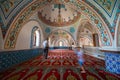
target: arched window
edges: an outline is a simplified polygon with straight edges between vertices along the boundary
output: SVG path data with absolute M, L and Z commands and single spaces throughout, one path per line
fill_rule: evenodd
M 40 46 L 40 31 L 38 27 L 36 26 L 32 29 L 31 38 L 31 48 L 35 48 Z
M 39 42 L 40 36 L 39 30 L 36 30 L 34 34 L 34 39 L 33 43 L 34 41 L 34 46 L 39 46 Z
M 59 41 L 59 45 L 60 47 L 63 46 L 63 42 L 61 41 Z

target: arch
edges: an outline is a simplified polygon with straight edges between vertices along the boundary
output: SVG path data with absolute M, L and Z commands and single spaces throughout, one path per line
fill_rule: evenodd
M 50 32 L 50 35 L 49 33 L 48 38 L 51 34 L 60 30 L 65 32 L 69 34 L 72 38 L 73 39 L 74 39 L 71 33 L 66 30 L 61 29 L 57 29 L 55 30 Z
M 38 23 L 38 26 L 37 27 L 39 28 L 40 36 L 40 42 L 41 44 L 44 39 L 43 30 L 43 28 L 39 21 L 35 19 L 31 19 L 28 21 L 26 22 L 33 21 L 34 21 Z M 44 45 L 40 44 L 40 48 L 41 47 Z
M 67 39 L 63 38 L 61 39 L 57 39 L 54 41 L 54 45 L 61 47 L 66 47 L 71 45 L 69 44 Z M 63 42 L 63 46 L 59 46 L 59 43 L 60 41 Z
M 65 30 L 59 29 L 57 29 L 53 31 L 48 35 L 48 38 L 51 34 L 60 30 L 65 32 L 69 34 L 73 40 L 75 43 L 75 41 L 71 33 Z
M 15 48 L 17 50 L 26 49 L 30 49 L 31 47 L 30 48 L 31 44 L 31 36 L 32 32 L 31 34 L 33 28 L 36 26 L 38 27 L 40 34 L 42 34 L 41 29 L 41 28 L 38 22 L 34 20 L 29 20 L 28 22 L 24 24 L 18 36 Z M 42 37 L 41 35 L 40 40 Z M 39 45 L 38 47 L 40 47 Z M 28 29 L 28 27 L 29 27 L 29 28 Z M 41 43 L 41 42 L 40 41 L 40 43 Z M 23 44 L 24 44 L 24 45 L 23 46 Z M 37 48 L 37 47 L 36 46 L 36 48 Z
M 96 26 L 89 21 L 91 20 L 83 19 L 79 22 L 81 22 L 77 30 L 77 42 L 79 38 L 79 36 L 83 30 L 84 29 L 86 28 L 85 24 L 86 26 L 86 23 L 90 25 L 91 26 L 87 26 L 88 30 L 89 30 L 93 33 L 89 35 L 91 35 L 91 36 L 95 33 L 97 33 L 99 35 L 99 39 L 102 39 L 100 37 L 101 34 L 97 27 L 94 27 Z M 102 40 L 98 40 L 100 41 Z M 101 43 L 102 42 L 100 42 L 100 43 Z
M 58 39 L 53 39 L 51 43 L 52 47 L 55 46 L 56 46 L 56 45 L 59 41 L 66 42 L 66 39 L 62 38 L 63 39 L 59 38 L 56 38 Z M 67 42 L 68 42 L 68 41 L 67 40 Z
M 40 27 L 34 26 L 31 33 L 31 45 L 30 46 L 31 48 L 40 47 L 41 37 L 40 31 L 39 28 Z
M 5 48 L 5 49 L 14 48 L 16 43 L 17 37 L 23 25 L 33 13 L 34 12 L 38 11 L 38 9 L 39 9 L 46 5 L 47 3 L 48 5 L 53 4 L 52 2 L 50 3 L 51 2 L 40 1 L 36 1 L 34 2 L 30 5 L 28 5 L 25 9 L 21 10 L 21 11 L 13 21 L 11 25 L 10 26 L 9 31 L 6 33 L 9 35 L 6 35 Z M 89 17 L 93 24 L 97 25 L 96 26 L 99 30 L 101 34 L 100 37 L 101 35 L 100 39 L 101 37 L 102 46 L 112 46 L 112 42 L 113 40 L 112 35 L 111 35 L 109 30 L 107 26 L 103 20 L 100 16 L 100 15 L 95 12 L 95 10 L 94 10 L 89 6 L 83 2 L 81 1 L 79 1 L 75 3 L 74 2 L 70 3 L 72 2 L 65 2 L 63 3 L 68 5 L 71 4 L 70 8 L 71 6 L 71 8 L 73 7 L 75 8 L 76 6 L 76 10 L 79 12 L 81 12 L 85 14 Z M 56 2 L 58 1 L 54 2 L 55 3 L 57 3 L 60 1 Z M 12 45 L 9 44 L 13 43 L 12 44 Z
M 63 46 L 64 46 L 64 41 L 60 40 L 58 43 L 60 47 Z

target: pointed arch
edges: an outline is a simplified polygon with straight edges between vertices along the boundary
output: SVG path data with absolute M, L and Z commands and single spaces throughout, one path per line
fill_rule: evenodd
M 40 31 L 39 28 L 40 27 L 34 26 L 31 32 L 31 45 L 30 46 L 31 48 L 40 47 L 41 37 Z
M 29 49 L 34 47 L 31 47 L 32 43 L 31 45 L 32 42 L 30 41 L 33 41 L 32 37 L 33 39 L 32 33 L 33 35 L 32 31 L 33 29 L 33 32 L 37 30 L 38 30 L 40 34 L 39 37 L 39 45 L 33 48 L 40 48 L 41 47 L 41 43 L 42 35 L 43 34 L 41 28 L 39 24 L 36 20 L 30 20 L 24 24 L 18 36 L 17 41 L 15 47 L 16 50 L 25 49 Z M 35 27 L 35 28 L 34 29 L 34 27 Z M 37 28 L 36 29 L 36 27 L 37 27 Z
M 16 18 L 15 18 L 10 26 L 8 33 L 7 31 L 8 36 L 7 34 L 5 44 L 5 49 L 14 48 L 15 48 L 16 41 L 19 33 L 21 29 L 23 24 L 27 21 L 32 14 L 37 11 L 41 8 L 45 6 L 46 6 L 46 4 L 50 5 L 58 2 L 53 2 L 55 3 L 51 2 L 40 1 L 36 1 L 32 3 L 22 10 L 21 11 Z M 76 2 L 72 1 L 74 2 L 68 2 L 62 3 L 68 5 L 72 8 L 75 8 L 77 11 L 82 13 L 89 17 L 89 18 L 92 22 L 92 23 L 96 25 L 96 26 L 99 30 L 101 34 L 100 35 L 102 46 L 112 46 L 112 43 L 113 39 L 111 34 L 105 22 L 104 21 L 96 11 L 92 8 L 83 2 L 81 1 Z
M 75 43 L 76 44 L 74 39 L 71 33 L 65 30 L 59 29 L 52 31 L 48 36 L 50 39 L 52 36 L 52 40 L 51 43 L 54 44 L 55 44 L 56 40 L 57 39 L 57 40 L 60 39 L 58 40 L 65 39 L 65 38 L 56 38 L 54 39 L 52 35 L 53 34 L 57 32 L 61 31 L 68 35 L 68 38 L 66 39 L 71 38 L 69 39 L 67 44 L 69 44 L 69 46 L 73 44 L 71 43 Z
M 81 20 L 80 21 L 80 25 L 78 27 L 76 35 L 77 35 L 77 41 L 79 41 L 79 36 L 80 38 L 81 34 L 85 36 L 88 35 L 90 39 L 90 36 L 93 41 L 93 36 L 92 38 L 93 34 L 98 34 L 99 35 L 99 39 L 101 39 L 100 36 L 101 34 L 98 28 L 96 27 L 95 26 L 95 25 L 90 22 L 91 21 L 87 19 L 83 19 Z M 87 29 L 91 32 L 88 33 L 85 33 L 84 30 Z M 102 43 L 102 40 L 99 40 L 99 42 Z M 84 31 L 84 35 L 83 33 Z M 103 44 L 101 44 L 101 45 L 102 45 Z
M 60 39 L 55 39 L 53 45 L 58 46 L 56 47 L 66 47 L 70 46 L 70 44 L 68 40 L 64 38 Z M 60 44 L 61 41 L 62 44 Z M 60 46 L 60 45 L 61 45 L 62 46 Z

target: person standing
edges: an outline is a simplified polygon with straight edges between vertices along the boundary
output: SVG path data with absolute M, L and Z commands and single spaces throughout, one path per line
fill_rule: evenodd
M 72 45 L 72 50 L 75 50 L 75 46 L 73 42 Z
M 79 47 L 77 47 L 77 49 L 75 53 L 77 54 L 78 60 L 80 66 L 82 71 L 81 72 L 81 73 L 85 73 L 86 72 L 83 66 L 84 62 L 83 53 L 83 49 Z
M 43 40 L 43 44 L 44 50 L 43 55 L 45 58 L 46 59 L 47 59 L 49 47 L 48 42 L 48 37 L 44 42 Z

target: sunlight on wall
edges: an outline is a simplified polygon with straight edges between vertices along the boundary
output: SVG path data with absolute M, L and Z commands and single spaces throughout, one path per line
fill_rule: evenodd
M 65 39 L 57 39 L 59 40 L 55 40 L 55 42 L 54 46 L 61 47 L 69 46 L 68 41 Z
M 61 40 L 59 43 L 60 48 L 62 45 L 63 47 L 63 42 Z
M 39 38 L 40 40 L 39 35 L 40 35 L 38 29 L 36 32 L 35 30 L 36 38 L 36 44 L 35 42 L 36 46 L 39 46 Z
M 39 27 L 35 26 L 32 30 L 31 37 L 31 48 L 36 48 L 40 47 L 41 37 L 40 31 Z

